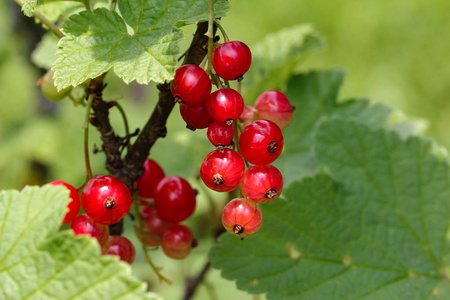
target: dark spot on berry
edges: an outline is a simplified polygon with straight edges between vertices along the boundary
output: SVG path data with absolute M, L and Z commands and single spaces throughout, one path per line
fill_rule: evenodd
M 110 209 L 114 208 L 116 204 L 116 200 L 112 197 L 109 197 L 105 199 L 104 204 L 104 205 L 106 209 Z
M 239 235 L 242 234 L 244 231 L 244 227 L 241 225 L 240 224 L 236 224 L 233 228 L 234 235 L 235 234 Z
M 236 82 L 240 82 L 244 79 L 243 75 L 244 74 L 240 75 L 239 76 L 234 79 L 238 81 Z
M 222 153 L 224 153 L 224 145 L 218 144 L 219 145 L 215 145 L 217 150 Z
M 215 185 L 219 185 L 223 184 L 224 181 L 222 175 L 221 175 L 218 173 L 214 175 L 212 179 L 212 181 Z
M 181 99 L 177 94 L 174 98 L 174 101 L 181 104 L 185 104 L 185 101 Z
M 193 189 L 194 194 L 197 196 L 199 193 L 200 192 L 196 189 Z
M 186 128 L 192 131 L 195 131 L 196 129 L 196 128 L 189 125 L 186 125 Z
M 267 149 L 270 153 L 274 153 L 277 149 L 277 142 L 273 140 L 274 141 L 272 141 L 268 144 Z
M 195 239 L 193 239 L 191 244 L 192 248 L 194 248 L 198 246 L 198 241 Z
M 276 190 L 271 188 L 272 189 L 267 190 L 265 194 L 265 196 L 267 199 L 271 199 L 277 196 L 277 192 Z
M 225 122 L 225 124 L 229 126 L 233 125 L 234 121 L 234 119 L 227 119 Z

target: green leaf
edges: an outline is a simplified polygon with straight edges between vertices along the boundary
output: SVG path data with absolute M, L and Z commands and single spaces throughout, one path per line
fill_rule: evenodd
M 41 68 L 49 70 L 52 66 L 56 59 L 55 53 L 58 48 L 57 44 L 59 40 L 53 33 L 47 33 L 42 39 L 32 53 L 31 58 L 32 62 L 37 66 Z
M 34 9 L 36 8 L 37 4 L 37 0 L 24 0 L 22 4 L 22 10 L 25 15 L 29 17 L 32 17 Z
M 134 80 L 144 85 L 151 81 L 160 82 L 172 80 L 180 50 L 177 43 L 183 36 L 179 26 L 207 20 L 208 16 L 208 10 L 207 1 L 200 0 L 178 1 L 150 1 L 124 0 L 118 2 L 120 13 L 102 8 L 98 8 L 93 11 L 85 11 L 70 17 L 64 24 L 62 30 L 67 36 L 61 39 L 57 53 L 58 58 L 54 66 L 55 74 L 55 82 L 59 89 L 72 85 L 75 86 L 90 78 L 94 78 L 111 69 L 127 84 Z M 214 0 L 215 17 L 221 17 L 229 7 L 228 2 L 223 0 Z
M 274 164 L 281 170 L 287 186 L 290 182 L 297 181 L 306 176 L 311 176 L 319 170 L 317 162 L 312 152 L 313 135 L 317 122 L 325 117 L 340 116 L 361 121 L 373 128 L 378 128 L 387 124 L 392 113 L 392 109 L 382 104 L 372 104 L 366 99 L 352 99 L 337 103 L 338 95 L 345 73 L 341 68 L 322 71 L 314 71 L 293 76 L 288 83 L 286 94 L 292 104 L 296 107 L 292 123 L 283 133 L 285 142 L 283 153 Z
M 72 232 L 57 232 L 69 199 L 67 190 L 62 187 L 46 186 L 41 188 L 35 187 L 27 187 L 22 192 L 14 191 L 0 191 L 0 299 L 154 299 L 158 299 L 156 294 L 146 293 L 146 284 L 130 277 L 130 267 L 113 256 L 101 256 L 99 244 L 93 239 L 86 237 L 74 237 Z
M 220 237 L 218 245 L 210 251 L 210 258 L 215 268 L 220 268 L 225 278 L 236 280 L 239 288 L 254 293 L 266 292 L 269 299 L 449 299 L 450 290 L 445 269 L 448 264 L 449 244 L 447 238 L 450 216 L 450 191 L 448 158 L 437 157 L 433 144 L 423 138 L 411 137 L 404 141 L 394 132 L 384 129 L 374 130 L 360 122 L 335 118 L 325 119 L 319 126 L 314 141 L 315 154 L 319 162 L 329 170 L 331 176 L 321 175 L 291 184 L 278 200 L 261 206 L 264 218 L 263 228 L 256 235 L 242 241 L 229 234 Z
M 326 47 L 325 39 L 309 24 L 303 24 L 288 28 L 269 35 L 251 48 L 252 54 L 252 64 L 249 70 L 245 75 L 245 80 L 242 81 L 244 97 L 249 103 L 253 103 L 259 94 L 270 89 L 280 89 L 284 87 L 299 63 L 310 53 L 322 50 Z

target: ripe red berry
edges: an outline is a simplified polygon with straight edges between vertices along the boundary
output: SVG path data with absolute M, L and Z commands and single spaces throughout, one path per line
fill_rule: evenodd
M 145 228 L 149 230 L 150 233 L 157 236 L 161 236 L 166 228 L 172 225 L 172 224 L 161 219 L 157 212 L 155 208 L 148 206 L 147 206 L 142 210 L 140 212 L 141 220 L 142 224 Z
M 159 235 L 152 234 L 148 229 L 144 228 L 144 231 L 142 235 L 141 232 L 140 228 L 136 227 L 134 229 L 136 235 L 140 242 L 144 242 L 141 240 L 143 239 L 145 244 L 149 246 L 155 247 L 161 245 L 161 236 Z
M 236 119 L 240 117 L 244 109 L 244 102 L 242 96 L 238 92 L 233 89 L 229 88 L 224 88 L 211 93 L 207 100 L 207 105 L 208 111 L 211 117 L 215 120 L 220 122 L 224 122 L 228 125 L 232 125 Z
M 255 103 L 255 107 L 257 111 L 257 119 L 264 119 L 272 121 L 278 125 L 280 129 L 284 129 L 288 127 L 292 121 L 293 117 L 294 106 L 291 105 L 288 99 L 282 92 L 275 90 L 269 90 L 259 95 Z
M 251 105 L 246 105 L 245 104 L 244 109 L 240 117 L 239 116 L 239 120 L 241 123 L 243 128 L 244 128 L 251 123 L 255 121 L 256 109 Z
M 135 258 L 136 251 L 134 245 L 127 238 L 122 236 L 114 235 L 115 236 L 110 236 L 103 250 L 102 254 L 107 255 L 114 255 L 118 256 L 120 260 L 124 261 L 130 264 L 132 264 Z
M 278 169 L 271 165 L 260 165 L 258 166 L 250 166 L 245 172 L 242 180 L 241 189 L 243 196 L 247 199 L 257 203 L 265 203 L 270 202 L 276 199 L 280 196 L 283 184 L 283 179 L 282 175 Z
M 203 101 L 207 98 L 211 91 L 212 85 L 208 75 L 203 69 L 196 65 L 183 65 L 176 70 L 174 78 L 171 83 L 171 90 L 177 101 L 177 102 L 184 103 L 191 105 L 198 104 Z
M 229 146 L 232 142 L 233 137 L 235 133 L 234 126 L 229 126 L 222 122 L 215 121 L 210 125 L 209 126 L 207 132 L 207 136 L 210 142 L 216 147 L 224 147 Z
M 210 116 L 206 104 L 206 100 L 196 105 L 192 105 L 182 104 L 180 106 L 180 113 L 183 119 L 187 123 L 186 127 L 192 130 L 199 129 L 207 128 L 214 120 Z
M 239 139 L 239 146 L 242 156 L 249 162 L 256 165 L 263 165 L 272 163 L 280 154 L 283 148 L 284 139 L 280 129 L 274 122 L 267 120 L 258 120 L 245 127 Z
M 201 166 L 200 174 L 203 181 L 209 188 L 219 192 L 226 192 L 231 191 L 238 187 L 244 174 L 245 166 L 245 162 L 239 153 L 231 149 L 226 148 L 222 151 L 216 150 L 211 151 L 205 158 Z
M 178 224 L 174 224 L 166 229 L 162 237 L 162 241 L 161 245 L 164 252 L 167 256 L 176 259 L 183 259 L 189 255 L 191 251 L 192 247 L 193 239 L 193 235 L 190 229 L 184 225 Z
M 154 195 L 155 207 L 161 219 L 167 222 L 176 223 L 184 221 L 192 215 L 196 206 L 196 193 L 185 179 L 177 176 L 170 176 L 162 179 L 158 184 Z
M 116 223 L 130 211 L 132 203 L 132 200 L 130 192 L 126 185 L 116 178 L 108 175 L 102 175 L 94 178 L 90 180 L 84 189 L 81 197 L 82 205 L 86 213 L 95 221 L 102 224 L 108 225 Z
M 230 41 L 222 44 L 215 49 L 212 55 L 212 63 L 215 71 L 218 75 L 224 79 L 229 80 L 242 79 L 242 76 L 247 72 L 250 67 L 252 59 L 251 51 L 247 45 L 239 41 Z
M 140 177 L 136 179 L 136 187 L 138 190 L 138 195 L 144 198 L 153 198 L 157 183 L 165 176 L 164 172 L 160 165 L 155 161 L 149 158 L 147 158 L 143 165 L 144 169 L 144 174 Z
M 81 214 L 74 219 L 69 227 L 74 231 L 75 235 L 85 234 L 97 239 L 97 240 L 101 246 L 105 245 L 108 240 L 109 234 L 109 226 L 98 223 L 93 220 L 86 214 Z
M 54 186 L 62 185 L 66 187 L 69 191 L 70 192 L 69 196 L 71 200 L 68 205 L 68 211 L 65 215 L 64 220 L 63 218 L 62 224 L 67 224 L 73 221 L 74 218 L 78 215 L 80 208 L 81 205 L 80 198 L 78 191 L 71 185 L 65 182 L 58 180 L 57 181 L 53 181 L 48 184 L 52 185 L 56 185 Z
M 262 224 L 262 215 L 261 211 L 259 207 L 256 203 L 246 200 L 243 198 L 237 198 L 230 201 L 224 208 L 222 214 L 222 222 L 225 229 L 229 232 L 237 236 L 242 237 L 246 237 L 251 235 L 258 231 Z

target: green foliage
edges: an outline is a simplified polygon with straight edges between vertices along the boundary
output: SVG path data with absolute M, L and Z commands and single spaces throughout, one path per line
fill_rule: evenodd
M 130 277 L 130 267 L 113 256 L 100 256 L 100 249 L 98 244 L 95 240 L 85 237 L 76 237 L 70 232 L 58 232 L 64 211 L 69 199 L 67 190 L 61 187 L 47 186 L 41 188 L 35 187 L 26 187 L 22 192 L 14 191 L 0 191 L 0 280 L 1 284 L 0 299 L 101 299 L 158 299 L 157 295 L 150 293 L 146 293 L 146 284 Z
M 61 39 L 57 53 L 58 58 L 54 66 L 56 86 L 61 89 L 70 85 L 75 86 L 90 78 L 94 78 L 113 68 L 116 75 L 123 79 L 126 84 L 134 80 L 144 85 L 152 81 L 160 83 L 172 79 L 180 50 L 177 43 L 183 36 L 179 27 L 185 25 L 208 19 L 208 11 L 207 2 L 202 0 L 178 1 L 160 1 L 157 6 L 153 1 L 124 0 L 118 2 L 119 13 L 102 8 L 73 15 L 65 22 L 62 30 L 67 36 Z M 215 0 L 215 17 L 222 17 L 228 8 L 228 2 L 221 0 Z
M 248 102 L 253 103 L 259 94 L 267 90 L 283 88 L 286 83 L 299 63 L 305 58 L 306 54 L 324 49 L 326 44 L 324 39 L 311 25 L 301 24 L 277 32 L 269 35 L 260 41 L 251 48 L 252 54 L 252 64 L 250 69 L 245 75 L 245 80 L 242 81 L 244 94 L 244 97 Z
M 292 184 L 284 193 L 283 199 L 268 205 L 262 205 L 264 220 L 263 228 L 256 236 L 242 241 L 230 235 L 221 236 L 219 246 L 211 250 L 210 257 L 214 266 L 222 269 L 223 277 L 237 280 L 238 287 L 254 293 L 268 292 L 268 299 L 422 299 L 429 297 L 436 299 L 446 299 L 450 297 L 448 285 L 441 273 L 448 264 L 444 258 L 448 251 L 446 236 L 450 217 L 448 163 L 434 156 L 431 143 L 420 138 L 413 138 L 403 141 L 394 133 L 383 129 L 373 130 L 359 122 L 345 121 L 341 119 L 330 119 L 323 122 L 318 129 L 315 145 L 317 159 L 329 169 L 332 177 L 321 175 Z
M 57 48 L 58 50 L 57 44 L 59 40 L 53 33 L 47 33 L 42 39 L 37 46 L 33 52 L 31 58 L 32 62 L 38 67 L 49 70 L 51 68 L 57 57 L 55 55 Z
M 29 17 L 31 17 L 33 14 L 33 12 L 37 5 L 37 0 L 24 0 L 22 6 L 22 10 L 25 15 Z

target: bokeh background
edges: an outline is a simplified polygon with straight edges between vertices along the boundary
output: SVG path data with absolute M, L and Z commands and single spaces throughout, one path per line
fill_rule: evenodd
M 232 8 L 221 23 L 232 40 L 241 40 L 251 46 L 268 34 L 301 23 L 311 23 L 327 40 L 328 50 L 312 55 L 298 67 L 298 72 L 319 68 L 344 67 L 348 72 L 340 98 L 363 97 L 399 108 L 411 117 L 427 120 L 428 128 L 424 133 L 446 147 L 450 147 L 450 8 L 449 0 L 343 0 L 339 1 L 321 0 L 312 1 L 300 0 L 230 0 Z M 45 30 L 22 15 L 17 4 L 11 0 L 2 0 L 0 4 L 0 189 L 19 189 L 27 184 L 42 184 L 59 178 L 77 186 L 82 182 L 84 169 L 82 124 L 84 117 L 84 107 L 76 106 L 69 100 L 57 103 L 50 102 L 42 96 L 36 82 L 45 71 L 35 67 L 30 60 L 31 51 Z M 195 178 L 203 156 L 210 150 L 202 132 L 188 134 L 178 113 L 174 112 L 170 117 L 168 138 L 159 141 L 150 155 L 160 162 L 168 175 L 178 175 L 189 179 L 193 185 L 202 188 Z M 209 205 L 207 198 L 218 198 L 218 203 L 225 201 L 224 197 L 204 191 L 196 217 L 190 222 L 200 239 L 200 246 L 188 261 L 174 262 L 157 252 L 152 256 L 174 282 L 172 288 L 158 283 L 140 255 L 133 267 L 135 275 L 149 282 L 150 288 L 160 293 L 167 299 L 179 299 L 183 289 L 185 276 L 195 274 L 203 264 L 212 240 L 205 237 L 209 231 L 201 227 L 207 221 L 202 215 Z M 131 129 L 141 127 L 156 101 L 155 86 L 125 85 L 110 74 L 107 78 L 109 85 L 104 98 L 119 100 L 129 114 Z M 194 299 L 264 299 L 264 295 L 252 296 L 236 290 L 234 283 L 221 279 L 218 270 L 210 272 Z M 104 173 L 104 157 L 101 153 L 91 158 L 95 174 Z M 111 116 L 119 134 L 123 134 L 123 126 L 117 112 L 112 112 Z M 180 45 L 185 50 L 195 26 L 185 28 L 186 38 Z M 96 131 L 91 130 L 91 144 L 100 145 Z M 132 238 L 131 222 L 127 221 L 127 234 Z M 255 99 L 246 99 L 251 103 Z

